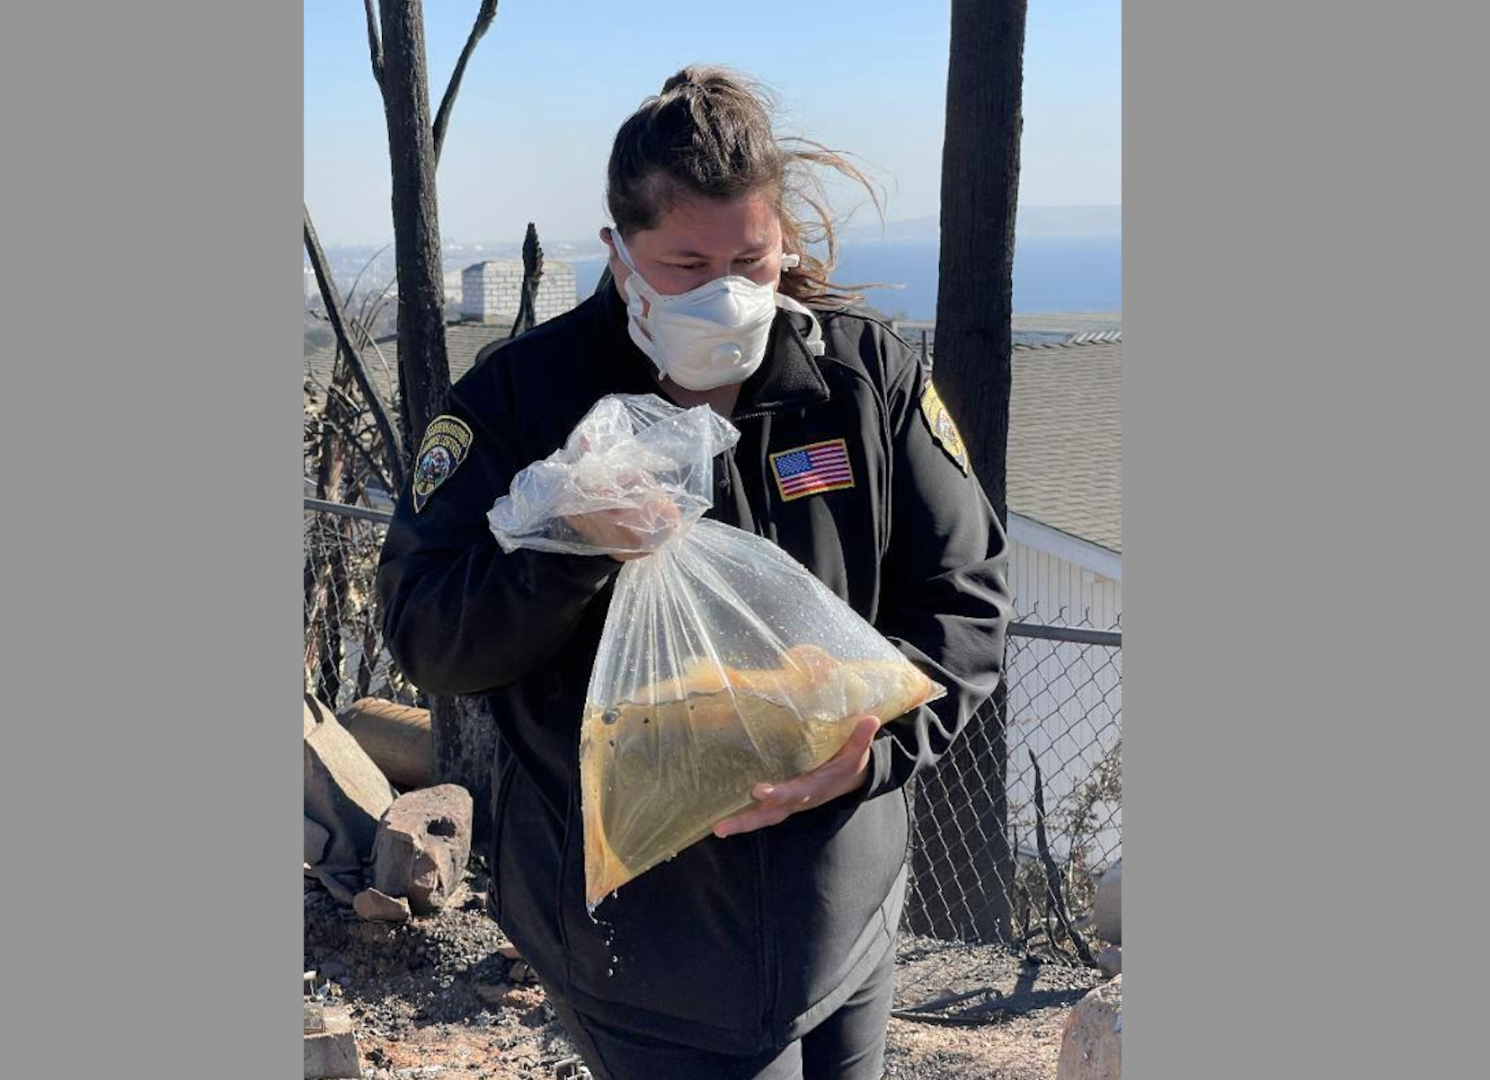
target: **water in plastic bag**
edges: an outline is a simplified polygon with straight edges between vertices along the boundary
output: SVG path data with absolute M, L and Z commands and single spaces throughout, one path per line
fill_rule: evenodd
M 709 408 L 680 409 L 652 395 L 619 395 L 602 399 L 573 432 L 563 449 L 520 473 L 490 513 L 491 528 L 506 551 L 524 547 L 589 554 L 648 554 L 625 562 L 618 575 L 589 685 L 581 729 L 580 756 L 587 899 L 592 908 L 608 893 L 706 836 L 718 822 L 750 807 L 753 786 L 790 779 L 823 764 L 841 747 L 859 716 L 892 720 L 945 692 L 801 565 L 768 540 L 701 518 L 710 505 L 714 457 L 738 440 L 738 432 Z

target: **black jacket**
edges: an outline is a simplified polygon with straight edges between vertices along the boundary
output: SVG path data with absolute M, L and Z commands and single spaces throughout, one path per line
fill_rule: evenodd
M 926 378 L 914 352 L 880 323 L 853 311 L 821 314 L 826 354 L 815 358 L 803 342 L 806 317 L 779 311 L 766 361 L 743 386 L 734 418 L 741 441 L 716 460 L 716 501 L 709 516 L 773 540 L 802 563 L 950 691 L 946 697 L 883 727 L 875 742 L 865 790 L 793 816 L 780 825 L 723 840 L 709 837 L 631 882 L 590 916 L 585 910 L 577 754 L 581 707 L 618 563 L 607 557 L 499 550 L 485 515 L 517 471 L 557 449 L 588 409 L 607 392 L 656 393 L 651 364 L 627 337 L 624 307 L 612 288 L 488 355 L 452 388 L 446 409 L 471 429 L 469 453 L 416 512 L 410 491 L 403 492 L 383 552 L 377 587 L 388 645 L 408 676 L 427 693 L 486 694 L 499 731 L 491 861 L 497 918 L 538 974 L 578 1010 L 644 1034 L 721 1051 L 756 1052 L 799 1036 L 837 1008 L 893 940 L 901 909 L 909 823 L 903 782 L 938 759 L 998 682 L 1009 603 L 1004 581 L 1005 537 L 978 482 L 958 464 L 955 432 L 934 433 L 935 408 L 922 406 Z M 854 486 L 784 501 L 769 455 L 839 437 L 847 443 Z

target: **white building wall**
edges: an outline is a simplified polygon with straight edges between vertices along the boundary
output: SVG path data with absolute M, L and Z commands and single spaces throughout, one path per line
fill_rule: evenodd
M 1014 598 L 1016 612 L 1023 618 L 1038 612 L 1039 618 L 1031 621 L 1055 621 L 1059 619 L 1071 625 L 1086 623 L 1096 629 L 1111 629 L 1116 625 L 1121 609 L 1121 582 L 1016 540 L 1010 545 L 1009 585 Z
M 1066 838 L 1058 817 L 1092 779 L 1096 766 L 1121 739 L 1122 712 L 1121 687 L 1122 649 L 1010 636 L 1007 655 L 1009 667 L 1009 794 L 1021 852 L 1034 852 L 1033 773 L 1028 764 L 1031 751 L 1040 765 L 1054 857 L 1060 862 L 1066 858 Z M 1008 577 L 1018 619 L 1034 623 L 1087 624 L 1102 631 L 1116 627 L 1121 610 L 1121 581 L 1017 539 L 1011 540 Z M 1091 869 L 1098 869 L 1121 856 L 1121 806 L 1100 804 L 1096 808 L 1096 834 L 1090 841 Z

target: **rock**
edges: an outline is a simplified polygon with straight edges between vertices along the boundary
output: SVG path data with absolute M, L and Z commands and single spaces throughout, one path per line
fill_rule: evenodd
M 486 1005 L 496 1009 L 512 1009 L 526 1012 L 544 1004 L 544 993 L 539 986 L 516 986 L 509 983 L 474 983 L 471 988 L 476 997 Z
M 362 1071 L 350 1020 L 342 1008 L 333 1007 L 322 1009 L 323 1031 L 304 1034 L 304 1080 L 329 1080 L 333 1078 L 361 1078 Z
M 309 1034 L 325 1031 L 325 1020 L 323 1003 L 307 1001 L 304 1004 L 304 1033 Z
M 1096 890 L 1093 912 L 1093 920 L 1097 934 L 1101 939 L 1114 945 L 1122 945 L 1121 914 L 1121 858 L 1100 877 Z
M 406 897 L 414 914 L 424 915 L 441 912 L 460 887 L 471 848 L 473 801 L 466 789 L 451 783 L 402 794 L 389 806 L 378 826 L 373 847 L 373 886 L 387 895 Z
M 352 905 L 358 916 L 367 921 L 396 922 L 406 921 L 412 915 L 408 899 L 391 897 L 373 887 L 360 892 L 354 897 Z
M 317 822 L 307 817 L 304 821 L 304 862 L 313 867 L 322 862 L 331 839 L 331 834 Z
M 514 988 L 510 984 L 498 983 L 485 983 L 480 982 L 472 984 L 472 990 L 476 997 L 486 1005 L 496 1008 L 506 1007 L 508 1000 L 508 996 Z
M 333 872 L 328 866 L 315 867 L 317 879 L 336 901 L 345 905 L 353 904 L 357 893 L 362 889 L 361 880 L 355 880 L 352 874 L 344 872 L 339 875 Z M 361 878 L 358 873 L 355 878 Z
M 521 955 L 516 946 L 509 941 L 503 941 L 497 945 L 496 950 L 498 954 L 510 960 L 521 960 Z
M 1122 964 L 1122 946 L 1106 946 L 1097 953 L 1096 958 L 1099 966 L 1107 975 L 1112 976 L 1121 974 Z
M 346 975 L 350 970 L 345 962 L 340 959 L 334 957 L 328 959 L 321 963 L 319 970 L 321 976 L 333 980 Z
M 380 819 L 395 799 L 390 783 L 355 740 L 320 703 L 307 694 L 305 707 L 308 727 L 314 717 L 315 722 L 304 737 L 304 815 L 327 830 L 331 839 L 320 861 L 338 868 L 360 865 L 370 858 Z
M 1066 1023 L 1056 1071 L 1056 1080 L 1121 1080 L 1121 974 L 1112 980 L 1092 990 L 1076 1005 Z

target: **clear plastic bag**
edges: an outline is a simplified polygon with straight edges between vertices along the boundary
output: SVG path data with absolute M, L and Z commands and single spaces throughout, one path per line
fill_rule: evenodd
M 945 692 L 807 570 L 770 541 L 701 517 L 711 504 L 712 459 L 738 439 L 738 431 L 706 407 L 683 410 L 651 395 L 603 398 L 574 431 L 564 449 L 521 472 L 490 514 L 491 527 L 505 550 L 522 547 L 590 554 L 650 552 L 624 564 L 617 578 L 588 690 L 582 721 L 580 755 L 587 895 L 591 908 L 616 888 L 706 836 L 716 823 L 749 807 L 754 784 L 787 780 L 823 764 L 843 745 L 857 718 L 870 714 L 888 722 Z

